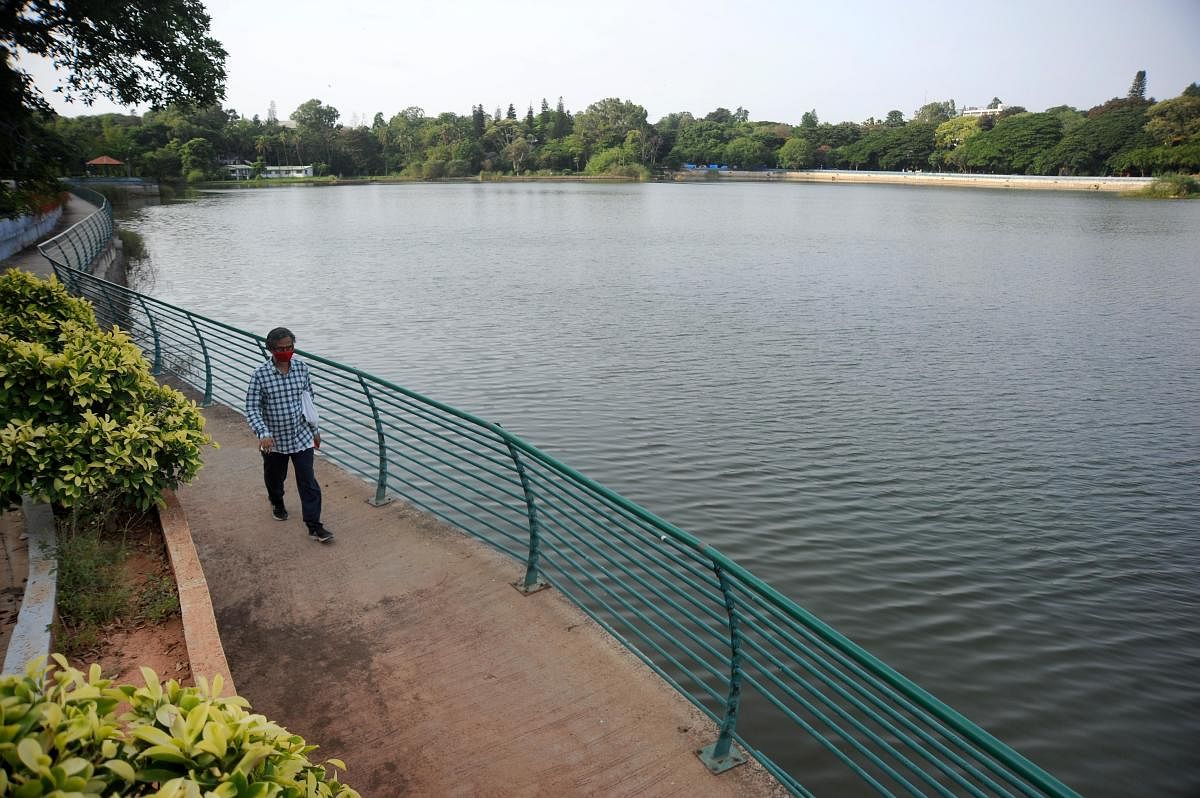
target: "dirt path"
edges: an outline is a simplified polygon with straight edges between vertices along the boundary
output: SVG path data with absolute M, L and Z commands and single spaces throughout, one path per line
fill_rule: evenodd
M 552 590 L 524 597 L 508 584 L 518 576 L 517 565 L 463 535 L 431 522 L 398 502 L 379 509 L 366 503 L 371 487 L 322 460 L 317 467 L 325 498 L 325 521 L 338 537 L 329 547 L 310 541 L 298 516 L 294 487 L 288 486 L 294 518 L 281 524 L 270 518 L 255 441 L 240 416 L 225 408 L 208 408 L 208 428 L 222 448 L 209 452 L 197 481 L 179 491 L 209 583 L 226 654 L 239 691 L 259 711 L 323 747 L 314 755 L 344 758 L 350 769 L 346 779 L 366 796 L 749 796 L 775 794 L 779 787 L 756 766 L 743 766 L 721 776 L 711 776 L 692 752 L 716 737 L 711 723 Z

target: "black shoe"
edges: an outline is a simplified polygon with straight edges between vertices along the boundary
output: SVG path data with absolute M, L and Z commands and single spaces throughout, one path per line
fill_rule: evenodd
M 323 544 L 327 544 L 333 541 L 334 537 L 333 533 L 322 526 L 308 531 L 311 538 Z
M 288 512 L 283 504 L 280 504 L 272 506 L 272 513 L 274 518 L 279 521 L 284 521 L 288 520 L 289 516 Z

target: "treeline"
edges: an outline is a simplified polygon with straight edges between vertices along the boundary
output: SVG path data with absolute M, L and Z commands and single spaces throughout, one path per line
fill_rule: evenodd
M 519 113 L 513 105 L 490 113 L 476 105 L 467 116 L 446 112 L 433 117 L 412 106 L 388 118 L 378 112 L 370 123 L 343 125 L 338 110 L 315 99 L 303 103 L 285 122 L 242 117 L 232 110 L 172 107 L 140 116 L 110 115 L 52 119 L 47 132 L 60 142 L 62 172 L 80 174 L 86 161 L 103 154 L 127 161 L 133 174 L 161 180 L 201 181 L 224 178 L 223 162 L 248 162 L 256 174 L 273 165 L 315 165 L 315 173 L 345 176 L 397 175 L 427 179 L 488 174 L 614 174 L 641 178 L 658 169 L 677 169 L 686 164 L 718 164 L 741 169 L 783 168 L 788 169 L 834 168 L 1060 175 L 1149 175 L 1170 172 L 1200 172 L 1200 85 L 1192 83 L 1177 97 L 1159 102 L 1145 96 L 1145 72 L 1139 72 L 1126 94 L 1085 111 L 1061 105 L 1039 113 L 1003 105 L 997 97 L 983 115 L 960 115 L 953 101 L 928 103 L 907 119 L 899 110 L 861 122 L 821 123 L 815 110 L 803 114 L 799 124 L 750 120 L 747 110 L 719 108 L 699 118 L 688 112 L 672 113 L 651 124 L 642 105 L 610 97 L 573 113 L 560 100 Z

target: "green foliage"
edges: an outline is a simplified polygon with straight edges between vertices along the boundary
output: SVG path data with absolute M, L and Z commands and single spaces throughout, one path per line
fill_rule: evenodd
M 1062 122 L 1055 113 L 1023 113 L 997 120 L 992 128 L 966 139 L 956 157 L 959 164 L 971 170 L 1002 174 L 1026 174 L 1039 172 L 1037 165 L 1039 158 L 1044 158 L 1062 139 Z
M 647 112 L 642 106 L 615 98 L 608 98 L 587 106 L 586 110 L 575 117 L 575 132 L 580 138 L 586 153 L 593 153 L 599 150 L 618 146 L 624 142 L 629 131 L 642 129 L 647 123 Z
M 922 123 L 938 125 L 952 119 L 957 118 L 957 110 L 954 100 L 948 100 L 943 102 L 934 102 L 926 104 L 915 112 L 912 121 Z
M 10 503 L 23 493 L 70 508 L 85 498 L 106 495 L 144 509 L 158 502 L 161 490 L 190 480 L 201 465 L 200 449 L 211 442 L 197 407 L 182 394 L 155 381 L 140 351 L 120 329 L 100 330 L 87 304 L 68 296 L 62 286 L 12 269 L 0 278 L 0 308 L 20 310 L 0 314 L 0 420 L 0 502 Z
M 846 163 L 853 167 L 875 168 L 884 170 L 921 169 L 927 167 L 934 148 L 935 125 L 926 123 L 911 123 L 903 126 L 893 127 L 882 126 L 877 127 L 860 140 L 839 149 L 836 155 L 841 163 Z
M 122 243 L 122 251 L 127 260 L 134 263 L 144 260 L 148 253 L 145 244 L 145 240 L 140 234 L 135 231 L 122 228 L 118 228 L 116 232 Z
M 756 169 L 767 165 L 775 159 L 769 148 L 760 141 L 748 136 L 742 136 L 732 140 L 725 148 L 725 156 L 730 165 L 743 169 Z
M 828 166 L 922 169 L 930 167 L 977 171 L 1094 174 L 1113 172 L 1158 172 L 1196 168 L 1187 148 L 1195 137 L 1200 86 L 1189 86 L 1180 97 L 1153 105 L 1135 83 L 1129 91 L 1083 113 L 1063 105 L 1043 112 L 1060 120 L 1058 138 L 1047 147 L 1054 126 L 1041 113 L 996 137 L 965 146 L 968 140 L 1012 119 L 1028 117 L 1028 112 L 1016 104 L 984 117 L 959 117 L 953 100 L 925 103 L 908 122 L 899 110 L 862 122 L 822 123 L 814 109 L 803 113 L 799 125 L 751 120 L 745 108 L 718 108 L 699 118 L 686 111 L 668 114 L 651 126 L 641 105 L 616 98 L 604 99 L 573 115 L 559 102 L 508 115 L 501 104 L 493 116 L 476 104 L 468 116 L 446 112 L 431 116 L 415 105 L 388 117 L 378 112 L 370 126 L 344 126 L 339 111 L 315 98 L 304 102 L 290 115 L 298 124 L 286 127 L 273 120 L 247 119 L 216 105 L 197 107 L 172 106 L 137 116 L 111 114 L 56 120 L 11 138 L 37 142 L 41 148 L 31 161 L 51 163 L 58 172 L 78 172 L 84 160 L 102 154 L 121 155 L 136 173 L 163 181 L 210 181 L 217 175 L 216 154 L 254 164 L 256 176 L 268 165 L 313 165 L 316 176 L 392 175 L 413 179 L 495 173 L 583 171 L 591 159 L 609 149 L 621 148 L 620 169 L 698 164 Z M 0 213 L 13 204 L 0 183 Z M 6 161 L 5 137 L 0 134 L 0 169 Z M 934 127 L 934 147 L 926 147 L 927 127 Z M 1020 153 L 1022 135 L 1029 139 L 1032 152 Z M 806 141 L 809 151 L 794 143 L 783 153 L 791 138 Z
M 1106 165 L 1107 160 L 1125 149 L 1132 149 L 1142 144 L 1135 141 L 1146 123 L 1146 104 L 1122 100 L 1112 101 L 1090 111 L 1085 122 L 1064 136 L 1057 146 L 1038 161 L 1038 171 L 1047 174 L 1093 175 L 1106 173 L 1112 168 Z
M 1160 176 L 1151 184 L 1140 192 L 1141 196 L 1164 199 L 1187 198 L 1195 198 L 1200 197 L 1200 180 L 1188 175 L 1170 174 Z
M 813 157 L 813 147 L 806 139 L 799 137 L 793 137 L 785 141 L 778 153 L 778 165 L 786 169 L 805 169 L 812 165 Z
M 623 177 L 638 180 L 648 179 L 649 171 L 642 165 L 629 160 L 627 151 L 621 147 L 611 147 L 590 158 L 584 171 L 586 175 L 601 176 Z
M 20 215 L 32 208 L 30 197 L 60 174 L 79 171 L 87 156 L 61 136 L 53 122 L 53 115 L 31 75 L 21 67 L 45 57 L 66 77 L 60 89 L 66 98 L 90 102 L 101 95 L 124 105 L 182 102 L 208 105 L 224 95 L 224 49 L 208 35 L 209 17 L 198 0 L 118 0 L 114 2 L 46 2 L 42 0 L 12 0 L 1 5 L 3 20 L 0 50 L 0 179 L 0 195 L 0 216 Z M 105 144 L 122 147 L 111 154 L 127 154 L 135 142 L 114 127 Z
M 59 522 L 56 540 L 57 580 L 55 642 L 68 655 L 83 653 L 99 643 L 101 628 L 122 616 L 127 608 L 131 595 L 122 576 L 122 569 L 128 553 L 122 541 L 103 535 L 106 508 L 102 503 L 90 502 L 87 507 L 76 507 Z
M 50 668 L 32 664 L 24 676 L 0 677 L 0 705 L 5 726 L 0 727 L 0 754 L 5 766 L 0 773 L 0 795 L 30 798 L 57 796 L 87 798 L 121 795 L 152 795 L 158 798 L 302 798 L 358 798 L 358 792 L 341 783 L 334 768 L 345 770 L 342 761 L 331 759 L 320 765 L 308 759 L 316 747 L 262 716 L 249 712 L 249 704 L 241 697 L 220 697 L 222 679 L 198 677 L 198 687 L 182 687 L 174 680 L 160 683 L 155 672 L 143 667 L 144 686 L 118 685 L 102 677 L 99 665 L 92 665 L 87 674 L 70 667 L 63 656 L 55 654 Z M 130 709 L 119 716 L 115 713 L 123 703 Z
M 195 172 L 199 172 L 206 177 L 216 173 L 216 154 L 212 143 L 200 136 L 187 141 L 180 150 L 182 167 L 188 175 L 189 182 L 193 182 L 190 176 Z
M 48 344 L 56 339 L 64 322 L 75 322 L 83 326 L 96 327 L 95 313 L 89 303 L 71 296 L 63 285 L 54 279 L 43 281 L 29 274 L 13 269 L 0 276 L 0 334 L 24 341 Z

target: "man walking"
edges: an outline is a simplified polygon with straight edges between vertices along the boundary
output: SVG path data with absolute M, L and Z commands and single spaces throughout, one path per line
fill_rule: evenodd
M 274 518 L 282 522 L 289 518 L 284 502 L 284 485 L 290 461 L 294 466 L 296 483 L 301 502 L 303 519 L 311 539 L 330 544 L 334 536 L 321 522 L 321 491 L 314 472 L 314 449 L 320 445 L 320 435 L 315 422 L 307 419 L 302 406 L 304 394 L 312 392 L 309 369 L 303 361 L 293 359 L 295 338 L 290 330 L 279 326 L 268 333 L 265 344 L 272 358 L 257 368 L 251 376 L 246 398 L 246 417 L 257 438 L 263 461 L 264 479 Z

